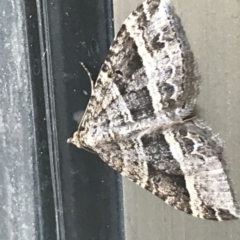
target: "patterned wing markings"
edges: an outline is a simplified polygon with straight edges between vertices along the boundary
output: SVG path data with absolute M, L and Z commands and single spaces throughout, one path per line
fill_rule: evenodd
M 95 150 L 106 163 L 123 175 L 154 194 L 169 204 L 180 210 L 197 217 L 214 220 L 229 220 L 239 217 L 239 213 L 235 206 L 230 187 L 228 183 L 227 177 L 223 169 L 222 158 L 223 147 L 220 139 L 213 135 L 211 129 L 200 120 L 195 119 L 180 123 L 175 124 L 166 129 L 159 129 L 152 132 L 147 132 L 138 134 L 127 140 L 113 144 L 107 144 Z
M 93 91 L 90 101 L 82 122 L 82 127 L 86 130 L 81 134 L 92 141 L 93 133 L 98 129 L 99 140 L 101 145 L 104 135 L 105 141 L 113 141 L 115 137 L 115 133 L 109 133 L 109 128 L 116 128 L 115 132 L 126 132 L 129 128 L 141 131 L 140 125 L 146 129 L 150 126 L 149 119 L 154 120 L 155 124 L 162 125 L 181 120 L 191 112 L 198 94 L 198 80 L 194 72 L 193 56 L 178 18 L 173 12 L 173 8 L 168 0 L 151 0 L 143 3 L 126 19 L 111 46 L 107 57 L 101 69 L 95 85 Z M 126 137 L 128 134 L 121 136 Z M 120 127 L 124 127 L 122 131 Z

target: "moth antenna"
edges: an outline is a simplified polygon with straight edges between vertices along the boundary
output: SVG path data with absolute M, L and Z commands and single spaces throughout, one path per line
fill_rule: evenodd
M 90 80 L 91 86 L 91 92 L 92 94 L 94 83 L 90 72 L 83 62 L 80 62 L 80 63 L 84 69 L 88 76 Z
M 91 96 L 93 92 L 94 83 L 90 72 L 83 62 L 80 62 L 80 63 L 87 74 L 90 80 L 91 86 Z M 82 117 L 78 127 L 77 131 L 80 132 L 80 128 L 83 120 L 86 113 L 86 111 L 85 111 Z M 88 102 L 86 110 L 88 107 L 89 103 L 90 102 Z

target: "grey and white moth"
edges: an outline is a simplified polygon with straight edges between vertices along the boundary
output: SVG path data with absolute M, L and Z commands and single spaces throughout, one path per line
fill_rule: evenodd
M 126 19 L 114 40 L 94 86 L 87 108 L 77 131 L 68 141 L 80 148 L 84 148 L 97 153 L 108 164 L 115 170 L 176 208 L 197 217 L 215 220 L 227 220 L 240 217 L 239 216 L 222 163 L 222 142 L 203 121 L 189 116 L 193 109 L 199 90 L 199 80 L 195 73 L 193 56 L 180 22 L 169 0 L 146 0 Z

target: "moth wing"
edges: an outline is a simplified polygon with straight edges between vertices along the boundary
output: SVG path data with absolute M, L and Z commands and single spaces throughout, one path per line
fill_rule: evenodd
M 173 154 L 174 159 L 178 161 L 185 178 L 186 186 L 189 192 L 191 201 L 190 202 L 193 215 L 199 217 L 212 219 L 212 216 L 218 220 L 226 220 L 234 218 L 239 218 L 239 211 L 236 207 L 233 197 L 231 188 L 226 175 L 223 164 L 223 149 L 221 140 L 217 136 L 213 134 L 211 129 L 202 121 L 196 119 L 191 121 L 187 121 L 182 124 L 177 124 L 171 128 L 164 131 L 167 141 L 170 145 L 170 149 Z
M 95 128 L 122 126 L 124 124 L 141 122 L 147 119 L 158 119 L 161 124 L 170 119 L 175 120 L 187 116 L 192 109 L 198 92 L 198 80 L 194 73 L 193 56 L 188 44 L 179 19 L 174 13 L 173 8 L 168 0 L 151 0 L 143 3 L 126 19 L 114 40 L 110 48 L 109 53 L 102 67 L 94 87 L 85 116 L 84 115 L 83 127 L 91 127 L 93 122 L 95 122 Z
M 97 152 L 102 158 L 108 164 L 123 175 L 162 199 L 167 203 L 178 209 L 193 215 L 197 217 L 214 220 L 227 220 L 240 217 L 235 205 L 228 180 L 223 168 L 222 159 L 223 148 L 219 139 L 213 135 L 211 129 L 199 120 L 191 120 L 186 122 L 176 124 L 167 129 L 162 130 L 148 131 L 138 134 L 130 139 L 117 143 L 107 144 L 98 149 Z

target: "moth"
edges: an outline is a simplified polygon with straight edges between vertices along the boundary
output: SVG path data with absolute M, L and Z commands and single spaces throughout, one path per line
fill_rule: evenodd
M 147 0 L 140 5 L 123 23 L 110 48 L 108 56 L 102 66 L 98 77 L 94 85 L 88 105 L 78 129 L 68 141 L 79 147 L 96 153 L 109 165 L 115 170 L 176 208 L 196 217 L 214 220 L 227 220 L 240 217 L 232 193 L 223 165 L 223 143 L 202 120 L 192 116 L 192 112 L 199 92 L 199 78 L 196 72 L 192 53 L 179 18 L 175 13 L 170 0 Z

